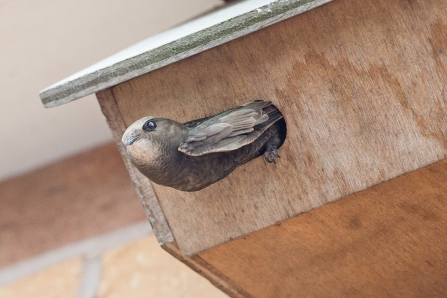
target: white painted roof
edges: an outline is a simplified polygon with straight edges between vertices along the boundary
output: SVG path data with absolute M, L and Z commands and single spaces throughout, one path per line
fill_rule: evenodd
M 45 107 L 57 106 L 113 86 L 141 75 L 227 42 L 306 11 L 333 0 L 246 0 L 220 9 L 172 29 L 156 35 L 140 42 L 85 69 L 41 91 L 39 95 Z

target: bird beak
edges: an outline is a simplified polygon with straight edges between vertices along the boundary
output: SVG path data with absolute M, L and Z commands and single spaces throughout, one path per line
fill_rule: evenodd
M 128 138 L 127 138 L 126 142 L 128 146 L 132 145 L 139 137 L 140 136 L 132 136 Z

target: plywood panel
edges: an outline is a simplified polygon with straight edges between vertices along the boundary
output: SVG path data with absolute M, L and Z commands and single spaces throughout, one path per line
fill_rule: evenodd
M 132 164 L 129 157 L 126 153 L 125 149 L 121 141 L 121 136 L 124 131 L 126 126 L 110 89 L 106 89 L 96 94 L 99 104 L 113 135 L 124 162 L 130 175 L 130 177 L 133 182 L 137 193 L 144 208 L 146 215 L 159 242 L 162 243 L 170 242 L 174 240 L 174 238 L 163 213 L 149 181 L 146 177 L 139 172 Z
M 248 297 L 447 297 L 447 159 L 427 167 L 378 185 L 275 225 L 200 253 L 194 257 L 212 267 L 248 293 Z
M 211 115 L 257 98 L 272 100 L 284 114 L 288 125 L 288 137 L 280 153 L 282 157 L 277 166 L 267 164 L 260 158 L 238 169 L 223 181 L 196 193 L 187 193 L 160 186 L 153 185 L 161 207 L 176 241 L 184 254 L 192 254 L 291 217 L 303 212 L 447 157 L 447 96 L 445 90 L 445 78 L 447 74 L 447 25 L 445 21 L 447 2 L 432 0 L 396 1 L 376 0 L 357 1 L 350 0 L 338 0 L 262 30 L 116 86 L 111 89 L 125 124 L 129 125 L 143 116 L 156 115 L 184 121 Z

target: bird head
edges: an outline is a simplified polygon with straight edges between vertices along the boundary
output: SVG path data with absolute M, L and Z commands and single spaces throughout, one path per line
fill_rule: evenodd
M 153 117 L 149 116 L 136 121 L 127 128 L 122 137 L 122 142 L 133 162 L 138 168 L 152 166 L 156 163 L 160 162 L 160 158 L 164 157 L 169 154 L 170 150 L 176 150 L 183 136 L 182 124 L 169 119 L 158 117 Z

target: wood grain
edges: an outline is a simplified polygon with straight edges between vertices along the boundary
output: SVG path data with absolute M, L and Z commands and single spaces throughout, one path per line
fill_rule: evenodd
M 447 159 L 437 163 L 367 189 L 301 215 L 200 253 L 196 255 L 254 297 L 447 297 Z
M 278 165 L 267 164 L 260 158 L 238 169 L 222 181 L 196 193 L 187 193 L 155 185 L 154 189 L 169 226 L 183 254 L 190 255 L 275 223 L 447 157 L 447 98 L 444 81 L 447 76 L 447 22 L 447 2 L 432 0 L 397 1 L 375 0 L 359 1 L 339 0 L 199 54 L 110 88 L 126 126 L 143 116 L 156 115 L 184 121 L 211 115 L 257 98 L 271 100 L 284 113 L 288 128 L 288 138 L 279 153 L 282 157 Z
M 109 88 L 96 94 L 99 103 L 102 111 L 111 130 L 117 146 L 123 158 L 125 164 L 138 195 L 146 213 L 147 217 L 160 244 L 161 243 L 172 242 L 174 238 L 169 227 L 148 179 L 139 172 L 132 164 L 121 141 L 121 136 L 126 127 L 124 124 L 121 114 L 116 105 L 116 102 Z

